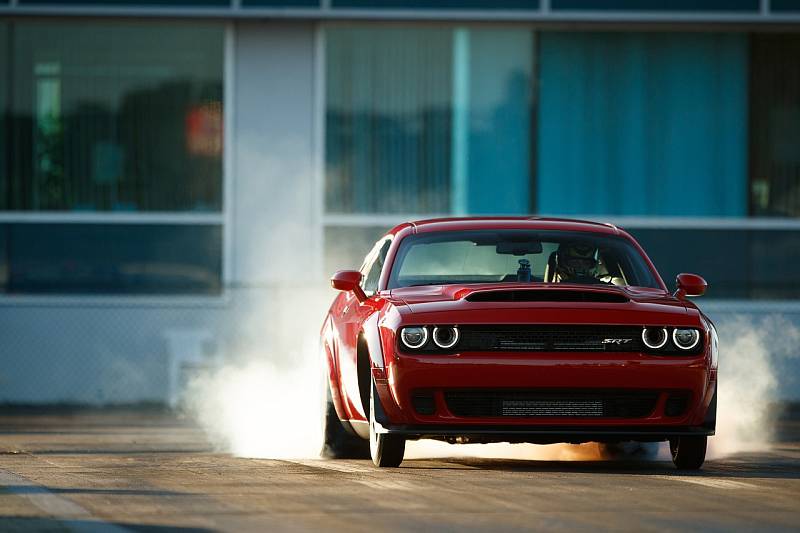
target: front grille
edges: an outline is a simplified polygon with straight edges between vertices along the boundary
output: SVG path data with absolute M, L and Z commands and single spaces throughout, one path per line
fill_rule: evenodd
M 620 352 L 635 352 L 642 351 L 641 326 L 593 326 L 533 325 L 465 325 L 460 328 L 461 338 L 457 347 L 459 351 L 547 351 L 600 352 L 609 351 Z
M 483 390 L 460 390 L 444 392 L 446 404 L 453 415 L 461 417 L 523 417 L 527 418 L 546 417 L 585 418 L 641 418 L 653 413 L 659 393 L 650 391 L 593 392 L 567 391 Z

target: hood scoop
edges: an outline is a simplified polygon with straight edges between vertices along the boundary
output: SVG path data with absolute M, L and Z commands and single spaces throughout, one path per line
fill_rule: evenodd
M 597 291 L 563 290 L 497 290 L 473 292 L 464 299 L 470 302 L 578 302 L 601 303 L 626 303 L 630 300 L 623 295 L 615 292 Z

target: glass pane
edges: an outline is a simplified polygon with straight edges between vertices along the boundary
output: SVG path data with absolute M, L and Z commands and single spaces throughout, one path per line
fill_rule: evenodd
M 800 34 L 765 34 L 753 36 L 751 62 L 751 152 L 750 205 L 752 214 L 762 216 L 800 217 Z
M 601 11 L 606 10 L 615 11 L 619 10 L 640 11 L 688 12 L 697 11 L 713 12 L 728 11 L 757 11 L 759 7 L 759 0 L 551 0 L 551 10 L 582 10 Z
M 8 287 L 9 272 L 8 255 L 8 238 L 9 228 L 8 226 L 0 225 L 0 292 L 6 292 Z
M 11 58 L 8 47 L 10 25 L 4 21 L 0 21 L 0 210 L 4 209 L 4 203 L 9 184 L 8 177 L 8 164 L 11 148 L 8 141 L 8 130 L 9 108 L 8 96 L 10 87 L 9 78 L 9 63 Z
M 702 275 L 709 283 L 708 298 L 800 299 L 800 284 L 797 279 L 798 274 L 796 265 L 800 264 L 800 232 L 787 230 L 760 230 L 636 229 L 629 230 L 639 241 L 655 264 L 668 288 L 674 289 L 676 275 L 684 271 Z
M 476 230 L 425 233 L 406 237 L 402 241 L 392 268 L 389 288 L 421 285 L 517 282 L 558 283 L 633 286 L 659 288 L 648 266 L 635 248 L 624 239 L 585 232 L 505 230 Z
M 501 10 L 531 10 L 539 8 L 539 0 L 382 0 L 378 2 L 374 0 L 330 0 L 333 8 L 348 8 L 371 9 L 411 9 L 415 10 L 426 9 L 444 9 Z
M 9 224 L 0 227 L 0 232 L 6 239 L 0 258 L 7 256 L 9 265 L 5 290 L 10 293 L 117 294 L 215 294 L 221 292 L 222 231 L 219 225 L 106 225 L 82 224 Z M 0 282 L 3 273 L 0 267 Z
M 542 32 L 541 37 L 537 193 L 538 212 L 549 214 L 580 214 L 696 216 L 746 216 L 747 120 L 747 35 L 732 33 L 700 33 Z
M 170 23 L 82 22 L 27 22 L 14 24 L 11 53 L 14 60 L 12 75 L 13 93 L 9 150 L 15 155 L 8 171 L 9 186 L 0 193 L 0 209 L 15 210 L 148 211 L 219 211 L 221 207 L 222 175 L 222 110 L 223 32 L 221 24 L 187 25 Z
M 230 7 L 230 0 L 19 0 L 19 3 L 26 6 L 31 5 L 36 5 L 73 7 L 76 6 L 86 7 L 90 6 L 111 7 L 121 7 L 130 6 L 140 8 L 144 6 L 152 6 L 156 8 L 165 7 L 177 7 L 181 8 L 204 7 Z
M 327 89 L 326 127 L 327 208 L 329 212 L 362 213 L 393 212 L 446 212 L 449 206 L 450 154 L 452 91 L 451 65 L 452 61 L 452 32 L 446 29 L 432 28 L 364 27 L 354 28 L 337 27 L 327 30 Z
M 335 27 L 327 29 L 326 128 L 326 208 L 329 213 L 521 213 L 529 211 L 532 99 L 534 51 L 532 30 L 516 29 L 375 26 Z

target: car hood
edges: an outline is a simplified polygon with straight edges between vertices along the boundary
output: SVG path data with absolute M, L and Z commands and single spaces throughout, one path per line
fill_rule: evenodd
M 392 289 L 389 297 L 401 306 L 401 314 L 408 315 L 407 321 L 438 323 L 587 323 L 657 325 L 697 325 L 699 314 L 695 308 L 674 297 L 664 290 L 651 288 L 560 284 L 504 284 L 433 285 Z

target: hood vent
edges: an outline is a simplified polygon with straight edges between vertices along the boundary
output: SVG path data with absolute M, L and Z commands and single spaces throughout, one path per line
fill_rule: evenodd
M 624 295 L 612 292 L 592 291 L 560 290 L 549 290 L 503 290 L 481 291 L 470 294 L 465 299 L 471 302 L 582 302 L 605 303 L 625 303 L 629 301 Z

